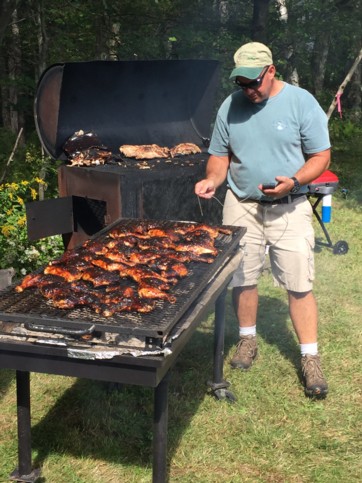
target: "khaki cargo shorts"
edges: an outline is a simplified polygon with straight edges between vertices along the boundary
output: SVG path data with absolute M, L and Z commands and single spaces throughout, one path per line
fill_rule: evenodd
M 230 287 L 239 287 L 256 285 L 265 265 L 266 253 L 268 249 L 272 272 L 275 284 L 288 290 L 301 293 L 312 290 L 314 275 L 314 232 L 312 224 L 313 211 L 310 203 L 305 196 L 295 198 L 290 204 L 261 204 L 251 201 L 242 201 L 229 189 L 226 195 L 223 212 L 223 224 L 228 225 L 245 226 L 247 230 L 240 243 L 242 254 L 241 262 L 233 277 Z

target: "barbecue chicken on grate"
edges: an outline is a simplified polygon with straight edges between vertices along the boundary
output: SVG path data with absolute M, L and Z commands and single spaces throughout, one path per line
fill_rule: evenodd
M 172 228 L 159 226 L 156 222 L 143 221 L 132 225 L 127 224 L 119 225 L 108 232 L 102 239 L 88 240 L 79 248 L 65 252 L 62 257 L 49 263 L 41 273 L 27 275 L 15 289 L 16 293 L 35 287 L 54 307 L 62 309 L 72 309 L 76 307 L 87 307 L 91 310 L 106 317 L 122 312 L 131 311 L 142 313 L 150 312 L 155 308 L 157 301 L 176 302 L 176 296 L 172 291 L 179 281 L 190 273 L 188 263 L 212 263 L 219 252 L 214 244 L 219 233 L 232 234 L 227 228 L 217 228 L 202 224 L 191 224 L 177 223 Z

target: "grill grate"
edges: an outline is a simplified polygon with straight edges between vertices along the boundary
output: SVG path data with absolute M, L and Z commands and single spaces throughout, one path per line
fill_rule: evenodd
M 188 264 L 189 274 L 169 291 L 178 298 L 176 303 L 172 304 L 166 301 L 158 301 L 153 312 L 146 314 L 135 313 L 120 313 L 110 317 L 105 317 L 97 314 L 88 308 L 80 308 L 68 310 L 54 308 L 36 289 L 28 289 L 21 293 L 15 293 L 14 285 L 3 291 L 0 303 L 0 319 L 4 321 L 27 322 L 67 328 L 84 328 L 94 324 L 97 331 L 110 332 L 156 338 L 161 338 L 165 337 L 203 290 L 224 264 L 233 254 L 243 233 L 243 229 L 238 227 L 228 227 L 232 232 L 231 236 L 220 234 L 216 240 L 215 245 L 218 250 L 218 254 L 212 264 L 192 262 Z M 114 223 L 96 234 L 92 239 L 102 241 L 107 235 L 109 231 L 121 224 L 131 227 L 136 223 L 144 223 L 144 220 L 123 220 Z M 176 224 L 170 222 L 156 222 L 159 227 L 171 227 Z

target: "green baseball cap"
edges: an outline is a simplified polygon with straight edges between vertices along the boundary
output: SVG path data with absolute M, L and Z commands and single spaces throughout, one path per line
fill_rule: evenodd
M 239 76 L 251 79 L 256 79 L 261 73 L 264 67 L 273 64 L 272 54 L 269 48 L 263 44 L 258 42 L 251 42 L 242 46 L 235 52 L 234 57 L 235 67 L 230 76 L 230 80 Z

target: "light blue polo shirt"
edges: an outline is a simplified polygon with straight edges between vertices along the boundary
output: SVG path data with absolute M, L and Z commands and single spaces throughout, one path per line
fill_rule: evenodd
M 235 194 L 241 198 L 258 199 L 264 195 L 257 187 L 260 183 L 274 182 L 276 176 L 293 176 L 303 165 L 305 161 L 304 154 L 313 154 L 330 148 L 327 117 L 315 98 L 307 91 L 301 88 L 284 83 L 282 90 L 276 95 L 261 103 L 255 104 L 249 101 L 242 90 L 233 93 L 222 104 L 218 112 L 208 153 L 218 156 L 227 156 L 232 153 L 227 179 L 228 183 Z M 300 192 L 307 192 L 306 185 Z

